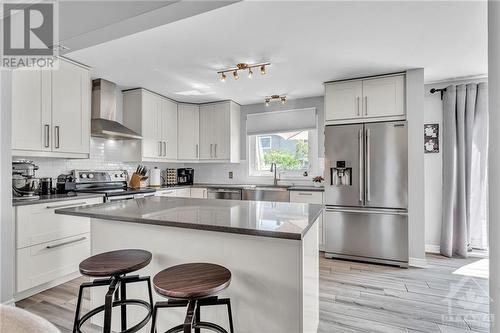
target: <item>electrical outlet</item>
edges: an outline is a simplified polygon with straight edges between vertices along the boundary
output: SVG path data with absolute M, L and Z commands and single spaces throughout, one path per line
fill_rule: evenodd
M 233 179 L 233 172 L 231 171 L 229 171 L 229 179 Z

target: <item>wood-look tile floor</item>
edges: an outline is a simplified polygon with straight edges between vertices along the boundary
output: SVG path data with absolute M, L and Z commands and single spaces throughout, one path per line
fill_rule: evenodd
M 457 259 L 450 259 L 435 255 L 427 255 L 428 268 L 403 269 L 386 266 L 320 258 L 320 322 L 319 333 L 347 332 L 376 332 L 385 333 L 402 332 L 411 333 L 422 332 L 441 333 L 488 332 L 488 280 L 484 278 L 453 274 L 458 268 L 478 262 L 481 258 Z M 19 302 L 16 305 L 41 316 L 55 324 L 63 333 L 71 331 L 78 287 L 85 278 L 79 278 Z M 468 273 L 475 273 L 478 265 L 472 265 L 472 269 L 464 269 Z M 86 332 L 99 332 L 97 328 L 89 327 Z M 88 306 L 88 295 L 84 303 L 84 312 Z

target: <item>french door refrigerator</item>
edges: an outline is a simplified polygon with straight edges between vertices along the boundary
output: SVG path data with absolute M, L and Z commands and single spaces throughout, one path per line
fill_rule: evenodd
M 329 258 L 340 258 L 389 264 L 408 267 L 408 182 L 407 125 L 404 121 L 325 126 L 325 172 L 326 176 L 325 193 L 325 255 Z

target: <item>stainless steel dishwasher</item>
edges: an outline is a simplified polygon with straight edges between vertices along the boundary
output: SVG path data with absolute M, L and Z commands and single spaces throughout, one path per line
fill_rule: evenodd
M 241 189 L 229 188 L 208 188 L 207 193 L 208 199 L 216 199 L 237 200 L 241 200 L 242 198 L 242 191 Z

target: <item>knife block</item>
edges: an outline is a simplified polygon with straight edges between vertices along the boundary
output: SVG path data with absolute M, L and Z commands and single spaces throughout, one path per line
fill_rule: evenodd
M 143 177 L 143 176 L 136 173 L 133 173 L 133 174 L 130 181 L 129 186 L 132 188 L 136 189 L 141 187 L 141 181 Z

